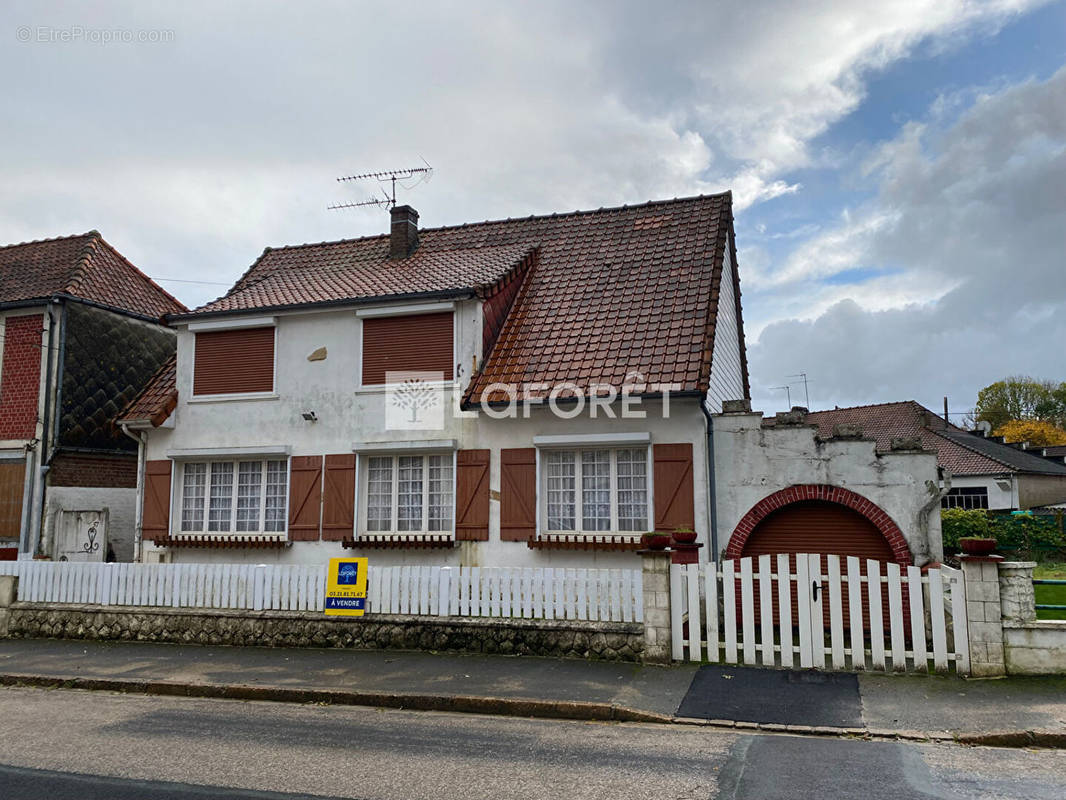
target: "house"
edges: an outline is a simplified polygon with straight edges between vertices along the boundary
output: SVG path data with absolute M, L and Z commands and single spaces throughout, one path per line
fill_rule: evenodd
M 266 250 L 226 295 L 193 311 L 167 316 L 177 335 L 176 359 L 163 367 L 119 420 L 143 441 L 142 529 L 145 560 L 319 563 L 331 556 L 370 554 L 381 564 L 634 566 L 643 531 L 692 528 L 706 545 L 710 528 L 709 415 L 749 394 L 730 193 L 638 205 L 424 229 L 410 206 L 392 208 L 390 234 Z
M 919 439 L 925 448 L 937 452 L 939 467 L 950 475 L 950 488 L 942 499 L 942 508 L 1005 510 L 1027 509 L 1066 501 L 1066 467 L 1051 447 L 1046 458 L 1039 449 L 1030 450 L 1021 445 L 1007 445 L 1003 439 L 961 429 L 914 401 L 908 401 L 836 409 L 809 413 L 807 420 L 817 425 L 822 435 L 828 435 L 840 424 L 859 426 L 865 435 L 876 440 L 881 447 L 888 448 L 894 439 Z
M 85 234 L 0 247 L 0 554 L 7 558 L 39 556 L 75 560 L 132 559 L 136 492 L 137 445 L 114 426 L 115 418 L 174 349 L 174 335 L 161 320 L 165 314 L 184 311 L 185 307 L 138 270 L 94 230 Z

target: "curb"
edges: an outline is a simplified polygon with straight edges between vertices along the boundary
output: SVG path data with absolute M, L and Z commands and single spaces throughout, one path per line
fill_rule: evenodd
M 289 703 L 342 705 L 579 721 L 630 722 L 683 725 L 723 730 L 812 737 L 857 738 L 875 741 L 906 741 L 922 743 L 954 743 L 971 746 L 1066 749 L 1066 731 L 1038 730 L 1010 730 L 975 733 L 930 732 L 852 727 L 812 726 L 684 717 L 641 710 L 617 704 L 580 701 L 557 701 L 480 696 L 369 692 L 224 684 L 201 684 L 146 680 L 48 676 L 9 673 L 0 675 L 0 686 L 107 691 L 131 694 Z

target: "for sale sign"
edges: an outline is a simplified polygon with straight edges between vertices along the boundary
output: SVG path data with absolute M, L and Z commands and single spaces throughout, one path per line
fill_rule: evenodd
M 330 561 L 324 605 L 325 615 L 361 616 L 365 613 L 367 590 L 368 558 L 361 558 L 334 558 Z

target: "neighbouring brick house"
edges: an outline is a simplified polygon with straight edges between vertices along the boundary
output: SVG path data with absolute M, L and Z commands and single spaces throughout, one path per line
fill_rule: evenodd
M 967 431 L 949 423 L 943 417 L 913 401 L 907 401 L 836 409 L 810 413 L 806 420 L 818 426 L 822 434 L 829 435 L 838 424 L 857 425 L 866 436 L 876 439 L 880 447 L 888 448 L 893 439 L 918 439 L 926 449 L 937 452 L 939 467 L 951 475 L 951 487 L 941 501 L 944 508 L 1007 510 L 1027 509 L 1066 501 L 1066 466 L 1056 448 L 1028 448 L 1021 444 L 1006 444 L 1003 438 L 986 436 L 979 431 Z
M 145 560 L 319 563 L 330 556 L 372 553 L 377 564 L 634 566 L 642 532 L 691 527 L 706 544 L 711 526 L 709 418 L 725 401 L 749 396 L 730 193 L 633 206 L 418 230 L 418 214 L 406 205 L 392 209 L 391 234 L 267 250 L 225 296 L 194 311 L 167 316 L 177 333 L 177 353 L 122 415 L 121 423 L 144 437 L 143 535 Z M 442 404 L 439 422 L 390 417 L 392 401 L 419 385 Z M 624 392 L 642 415 L 622 417 Z M 554 393 L 565 413 L 556 415 L 545 401 Z M 422 384 L 403 378 L 413 372 L 436 376 Z
M 134 513 L 137 478 L 137 444 L 114 426 L 115 417 L 174 350 L 174 333 L 163 324 L 162 315 L 183 311 L 185 307 L 133 266 L 94 230 L 85 234 L 0 247 L 0 528 L 0 548 L 8 559 L 19 553 L 68 559 L 80 512 L 106 512 L 105 542 L 91 557 L 105 558 L 109 544 L 115 557 L 129 559 L 133 554 Z

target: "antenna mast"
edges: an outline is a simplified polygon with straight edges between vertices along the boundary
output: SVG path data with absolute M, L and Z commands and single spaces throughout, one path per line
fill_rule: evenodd
M 433 168 L 422 158 L 424 167 L 372 172 L 336 178 L 337 182 L 345 182 L 374 179 L 385 186 L 379 187 L 384 198 L 370 197 L 360 202 L 339 203 L 328 206 L 328 210 L 336 210 L 375 205 L 385 206 L 388 211 L 396 206 L 396 185 L 399 180 L 401 187 L 410 189 L 430 179 L 433 173 Z M 403 182 L 417 176 L 421 176 L 417 182 L 411 186 L 404 186 Z
M 805 394 L 806 407 L 810 410 L 807 373 L 802 372 L 792 375 L 785 376 L 789 378 L 802 378 Z

